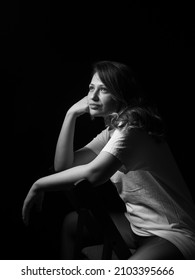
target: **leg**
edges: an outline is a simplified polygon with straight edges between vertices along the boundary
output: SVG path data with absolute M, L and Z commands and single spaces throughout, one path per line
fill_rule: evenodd
M 70 259 L 70 260 L 74 258 L 74 248 L 76 233 L 78 217 L 78 215 L 76 212 L 72 212 L 68 214 L 67 214 L 63 222 L 61 236 L 61 258 L 64 259 Z
M 135 234 L 134 233 L 131 228 L 130 223 L 124 214 L 125 213 L 110 213 L 110 215 L 114 223 L 121 235 L 127 245 L 130 249 L 136 249 L 138 245 L 138 241 L 139 239 L 137 235 Z
M 132 260 L 182 260 L 185 258 L 184 257 L 177 247 L 166 239 L 157 236 L 153 236 L 151 237 L 140 237 L 139 247 L 138 248 L 135 252 L 130 258 Z
M 65 218 L 62 226 L 61 241 L 61 258 L 70 260 L 74 259 L 74 252 L 76 240 L 77 229 L 78 215 L 76 211 L 68 214 Z M 83 228 L 82 237 L 82 247 L 86 247 L 92 245 L 100 244 L 102 241 L 102 236 L 100 236 L 100 235 L 95 238 L 93 238 L 92 234 L 88 231 L 86 227 Z M 95 222 L 92 218 L 91 222 L 91 226 L 95 228 Z

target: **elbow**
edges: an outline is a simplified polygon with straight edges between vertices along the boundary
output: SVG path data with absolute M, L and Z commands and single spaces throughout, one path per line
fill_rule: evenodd
M 56 158 L 55 156 L 54 161 L 53 167 L 55 172 L 59 172 L 62 171 L 62 167 L 58 160 Z
M 54 171 L 56 172 L 60 172 L 68 169 L 72 167 L 72 166 L 69 165 L 71 164 L 63 164 L 55 160 L 54 161 Z
M 58 172 L 63 171 L 63 169 L 61 165 L 55 161 L 54 162 L 54 172 Z
M 59 168 L 60 167 L 54 165 L 54 172 L 56 173 L 62 171 L 63 171 L 63 170 Z
M 97 172 L 93 171 L 90 171 L 86 174 L 85 179 L 90 182 L 90 184 L 94 186 L 94 187 L 99 186 L 105 183 L 110 179 L 108 178 L 107 178 L 104 176 L 103 176 Z
M 55 165 L 54 163 L 54 172 L 57 172 L 55 173 L 63 171 L 67 169 L 69 168 L 67 168 L 63 166 L 63 167 L 59 165 Z

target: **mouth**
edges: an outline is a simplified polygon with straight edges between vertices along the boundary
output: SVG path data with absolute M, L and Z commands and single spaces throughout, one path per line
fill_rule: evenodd
M 89 104 L 90 109 L 97 110 L 102 106 L 95 104 Z

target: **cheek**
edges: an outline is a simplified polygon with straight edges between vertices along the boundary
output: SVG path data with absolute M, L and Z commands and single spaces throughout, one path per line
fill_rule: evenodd
M 105 111 L 116 111 L 118 106 L 117 107 L 117 102 L 113 99 L 110 99 L 106 100 L 104 108 L 107 110 Z

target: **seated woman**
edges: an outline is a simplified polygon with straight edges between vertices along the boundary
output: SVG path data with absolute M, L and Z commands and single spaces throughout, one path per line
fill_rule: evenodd
M 77 182 L 82 179 L 86 179 L 95 187 L 104 183 L 110 179 L 116 187 L 126 206 L 126 212 L 116 215 L 111 213 L 112 218 L 128 246 L 136 251 L 129 259 L 195 259 L 195 207 L 187 187 L 182 177 L 165 138 L 162 120 L 156 108 L 144 100 L 141 96 L 138 85 L 130 68 L 122 63 L 107 61 L 100 61 L 94 65 L 91 82 L 90 82 L 88 95 L 75 104 L 67 111 L 57 143 L 54 166 L 56 173 L 39 179 L 35 182 L 29 191 L 23 205 L 23 220 L 28 225 L 30 212 L 33 205 L 42 201 L 44 192 L 70 189 Z M 73 147 L 74 135 L 76 119 L 84 113 L 89 113 L 92 118 L 104 117 L 106 128 L 84 147 L 74 152 Z M 78 214 L 74 212 L 68 214 L 64 221 L 62 239 L 62 259 L 73 259 L 76 227 Z M 86 231 L 86 244 L 96 242 Z

